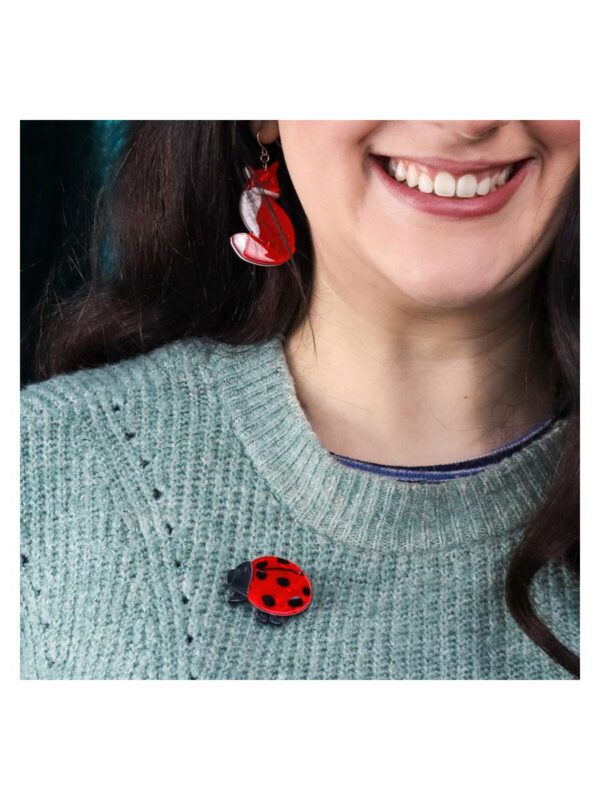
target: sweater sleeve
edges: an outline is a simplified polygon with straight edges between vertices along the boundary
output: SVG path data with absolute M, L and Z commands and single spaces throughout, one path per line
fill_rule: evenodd
M 56 622 L 60 614 L 60 596 L 56 590 L 68 568 L 69 545 L 66 533 L 76 505 L 81 501 L 78 468 L 81 464 L 82 444 L 86 437 L 86 426 L 81 424 L 81 412 L 72 401 L 54 394 L 54 383 L 32 385 L 21 392 L 20 417 L 20 671 L 21 679 L 38 679 L 51 678 L 57 650 L 66 631 L 57 629 Z
M 43 546 L 43 518 L 44 486 L 48 477 L 47 468 L 54 461 L 49 427 L 43 424 L 43 416 L 37 418 L 29 402 L 25 401 L 22 393 L 21 402 L 21 441 L 20 486 L 21 537 L 20 548 L 20 669 L 21 679 L 37 679 L 45 677 L 45 651 L 42 633 L 43 625 L 40 615 L 42 599 L 43 578 L 39 559 Z

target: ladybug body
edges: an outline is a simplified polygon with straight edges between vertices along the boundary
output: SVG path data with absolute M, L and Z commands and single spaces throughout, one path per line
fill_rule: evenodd
M 227 573 L 226 582 L 231 591 L 228 602 L 235 604 L 248 601 L 255 609 L 258 619 L 262 622 L 269 622 L 278 626 L 286 618 L 303 612 L 312 602 L 312 588 L 309 578 L 298 565 L 286 559 L 273 556 L 261 556 L 251 561 L 245 561 Z

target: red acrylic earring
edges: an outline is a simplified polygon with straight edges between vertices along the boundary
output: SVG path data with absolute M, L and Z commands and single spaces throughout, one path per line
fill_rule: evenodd
M 290 219 L 283 209 L 272 199 L 280 196 L 280 189 L 276 173 L 280 162 L 275 162 L 267 168 L 269 158 L 268 151 L 261 142 L 257 131 L 257 139 L 262 149 L 260 158 L 263 169 L 244 166 L 244 173 L 248 181 L 242 193 L 239 204 L 240 214 L 248 233 L 236 233 L 230 237 L 231 244 L 238 257 L 250 263 L 261 266 L 278 266 L 286 262 L 293 256 L 295 249 L 295 232 Z

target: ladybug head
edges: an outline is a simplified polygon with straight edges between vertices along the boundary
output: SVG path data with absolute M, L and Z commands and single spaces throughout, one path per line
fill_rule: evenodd
M 237 592 L 244 595 L 247 595 L 250 582 L 252 569 L 251 566 L 251 562 L 247 561 L 240 564 L 234 569 L 229 570 L 226 576 L 226 583 L 228 587 Z

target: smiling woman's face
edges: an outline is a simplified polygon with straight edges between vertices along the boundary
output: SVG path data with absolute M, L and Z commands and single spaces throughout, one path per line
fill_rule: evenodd
M 301 121 L 279 120 L 279 132 L 287 167 L 308 218 L 318 266 L 331 288 L 343 290 L 349 284 L 383 290 L 389 298 L 408 299 L 431 306 L 460 308 L 493 298 L 521 282 L 549 249 L 561 216 L 560 196 L 579 161 L 579 121 Z M 488 194 L 503 166 L 528 159 L 515 173 Z M 477 164 L 434 164 L 441 159 Z

